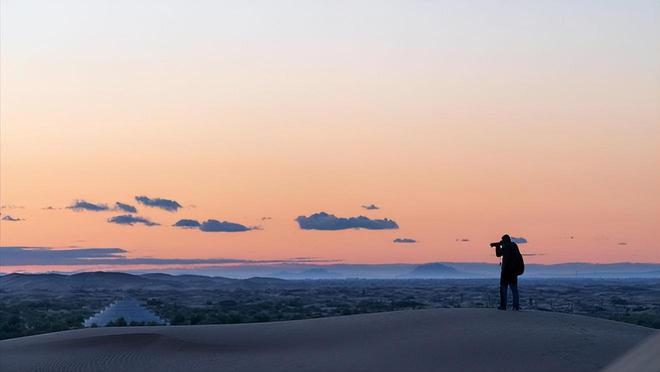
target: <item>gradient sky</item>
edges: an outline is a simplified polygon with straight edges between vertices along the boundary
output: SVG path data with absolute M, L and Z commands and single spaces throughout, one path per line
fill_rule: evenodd
M 0 245 L 56 247 L 122 247 L 131 257 L 281 259 L 304 256 L 360 263 L 451 261 L 497 262 L 487 244 L 505 233 L 529 239 L 522 251 L 544 254 L 527 258 L 529 262 L 660 262 L 660 3 L 656 1 L 453 1 L 277 1 L 1 1 L 0 196 L 2 214 L 25 220 L 0 222 Z M 77 199 L 112 204 L 117 201 L 135 204 L 136 194 L 176 200 L 185 207 L 175 213 L 140 206 L 138 215 L 160 222 L 161 226 L 122 226 L 105 222 L 117 212 L 78 212 L 62 209 Z M 322 211 L 346 217 L 394 218 L 400 230 L 301 231 L 294 218 Z M 263 229 L 238 233 L 210 233 L 169 227 L 180 218 L 227 220 Z M 394 244 L 393 238 L 418 239 L 418 244 Z M 371 202 L 382 208 L 371 212 L 360 207 Z

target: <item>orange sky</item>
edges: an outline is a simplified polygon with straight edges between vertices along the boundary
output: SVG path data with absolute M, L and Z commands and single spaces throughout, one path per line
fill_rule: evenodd
M 660 48 L 660 4 L 643 1 L 619 4 L 556 2 L 503 6 L 488 1 L 460 5 L 395 2 L 380 6 L 364 2 L 349 10 L 338 4 L 317 2 L 235 4 L 167 2 L 59 2 L 3 1 L 1 25 L 0 204 L 25 207 L 1 212 L 25 221 L 0 223 L 0 242 L 2 246 L 87 247 L 122 247 L 133 257 L 227 257 L 262 259 L 308 256 L 364 263 L 447 261 L 495 261 L 487 244 L 506 232 L 529 240 L 522 250 L 544 255 L 529 257 L 529 262 L 660 262 Z M 346 217 L 394 218 L 400 230 L 302 231 L 293 219 L 322 211 Z M 77 199 L 112 204 L 119 200 L 139 207 L 139 214 L 162 224 L 155 227 L 114 225 L 105 221 L 117 212 L 76 212 L 67 209 L 43 210 L 44 206 L 66 207 Z M 227 220 L 264 229 L 238 233 L 211 233 L 170 227 L 180 218 Z M 174 199 L 185 207 L 175 213 L 137 206 L 135 195 Z M 397 237 L 417 238 L 418 244 L 393 244 Z M 359 206 L 372 202 L 382 209 L 367 212 Z

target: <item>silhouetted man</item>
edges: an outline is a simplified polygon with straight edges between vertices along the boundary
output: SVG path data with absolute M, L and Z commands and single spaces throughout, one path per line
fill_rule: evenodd
M 516 243 L 511 241 L 510 235 L 503 235 L 500 242 L 489 244 L 496 249 L 496 257 L 502 257 L 501 267 L 500 288 L 500 305 L 497 309 L 506 310 L 507 302 L 507 297 L 508 287 L 510 287 L 513 297 L 513 305 L 512 310 L 519 311 L 519 296 L 517 284 L 517 277 L 521 274 L 524 269 L 524 265 L 522 260 L 522 256 Z

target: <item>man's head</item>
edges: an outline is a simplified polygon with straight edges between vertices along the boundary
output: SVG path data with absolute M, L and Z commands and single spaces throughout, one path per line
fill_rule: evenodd
M 504 243 L 510 243 L 511 241 L 510 235 L 506 234 L 502 236 L 501 241 Z

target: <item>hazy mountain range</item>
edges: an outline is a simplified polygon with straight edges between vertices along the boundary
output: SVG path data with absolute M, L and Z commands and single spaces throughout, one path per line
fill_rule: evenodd
M 337 279 L 348 278 L 371 279 L 437 278 L 492 278 L 499 277 L 500 268 L 498 264 L 482 263 L 460 263 L 441 262 L 437 263 L 411 264 L 289 264 L 259 265 L 245 265 L 204 268 L 171 269 L 162 271 L 172 274 L 191 274 L 228 277 L 233 278 L 268 277 L 287 279 Z M 660 277 L 660 264 L 631 263 L 596 264 L 588 263 L 565 263 L 551 265 L 527 264 L 524 277 L 553 278 L 568 278 L 572 277 L 595 278 L 655 278 Z
M 320 264 L 295 264 L 249 265 L 219 266 L 201 268 L 157 269 L 160 274 L 147 271 L 125 271 L 134 274 L 148 274 L 139 276 L 146 279 L 167 278 L 171 274 L 189 278 L 189 279 L 211 277 L 216 281 L 230 281 L 234 279 L 245 279 L 258 277 L 265 278 L 298 280 L 305 279 L 432 279 L 450 278 L 454 279 L 469 278 L 497 278 L 499 274 L 499 265 L 487 263 L 436 263 L 414 264 L 336 264 L 322 265 Z M 591 263 L 565 263 L 549 265 L 526 264 L 524 278 L 660 278 L 660 264 L 636 263 L 595 264 Z M 5 274 L 3 282 L 7 279 Z

